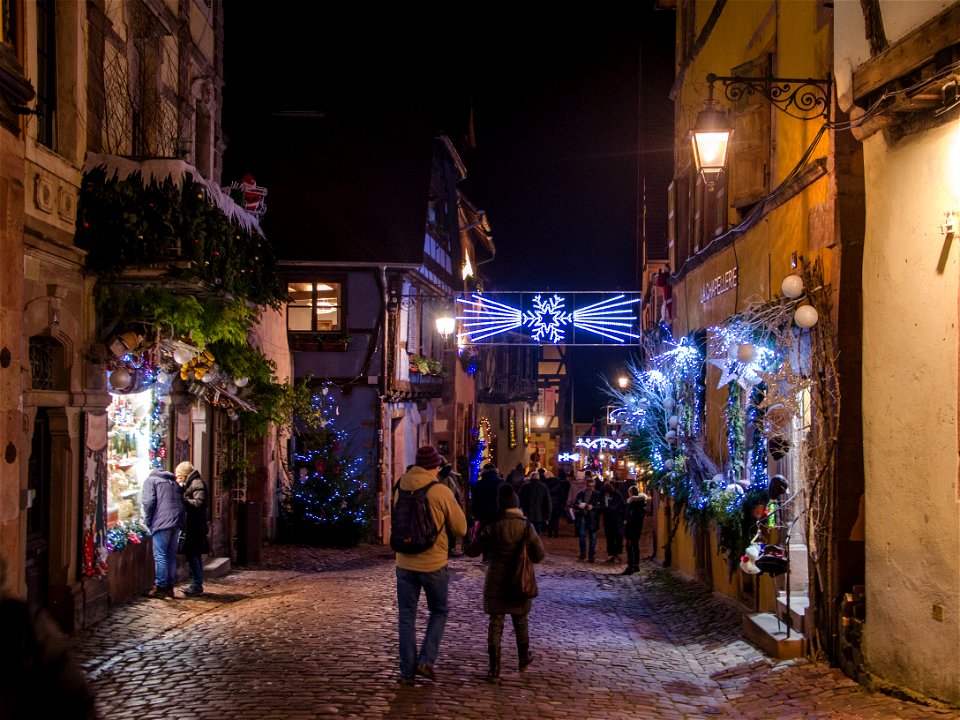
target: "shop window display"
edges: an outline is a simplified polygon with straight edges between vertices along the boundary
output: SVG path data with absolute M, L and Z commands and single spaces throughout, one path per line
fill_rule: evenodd
M 161 467 L 165 454 L 165 441 L 164 405 L 155 401 L 155 393 L 152 389 L 137 393 L 111 395 L 112 401 L 108 408 L 107 501 L 107 523 L 108 549 L 115 552 L 121 550 L 129 543 L 139 543 L 147 529 L 142 525 L 140 497 L 143 483 L 152 468 Z

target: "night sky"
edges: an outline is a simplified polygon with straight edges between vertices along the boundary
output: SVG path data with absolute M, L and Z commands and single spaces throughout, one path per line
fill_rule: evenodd
M 652 1 L 565 16 L 549 6 L 549 17 L 524 10 L 524 18 L 480 9 L 454 17 L 448 6 L 438 13 L 406 8 L 388 17 L 367 7 L 326 17 L 320 3 L 225 1 L 225 77 L 223 122 L 227 143 L 223 184 L 251 171 L 261 185 L 279 187 L 299 173 L 308 184 L 312 169 L 281 158 L 264 139 L 277 132 L 277 112 L 306 111 L 317 115 L 285 120 L 284 134 L 307 143 L 329 107 L 350 105 L 358 112 L 411 118 L 410 125 L 448 134 L 460 151 L 469 176 L 460 188 L 475 206 L 487 212 L 497 250 L 496 259 L 482 268 L 488 290 L 634 290 L 637 286 L 639 174 L 647 177 L 647 245 L 665 253 L 666 191 L 672 172 L 673 110 L 668 95 L 673 79 L 673 12 L 654 11 Z M 598 372 L 613 378 L 629 354 L 623 350 L 582 348 L 575 352 L 577 421 L 590 420 L 605 401 L 596 391 Z M 475 150 L 464 142 L 472 108 Z

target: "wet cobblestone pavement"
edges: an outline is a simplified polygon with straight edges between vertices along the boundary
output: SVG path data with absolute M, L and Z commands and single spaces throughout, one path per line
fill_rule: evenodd
M 450 614 L 433 682 L 420 679 L 414 688 L 397 684 L 395 577 L 392 552 L 378 545 L 345 550 L 276 546 L 264 549 L 263 561 L 206 584 L 206 596 L 168 600 L 141 599 L 112 610 L 108 619 L 72 639 L 73 649 L 96 690 L 101 718 L 265 718 L 455 718 L 459 720 L 506 718 L 646 719 L 651 718 L 841 719 L 958 718 L 960 713 L 919 705 L 867 692 L 837 670 L 804 660 L 776 662 L 741 639 L 738 607 L 671 572 L 649 565 L 633 576 L 621 576 L 622 565 L 578 563 L 574 538 L 544 539 L 548 557 L 538 568 L 539 595 L 529 620 L 535 661 L 522 675 L 516 671 L 516 651 L 509 621 L 504 636 L 502 685 L 486 683 L 486 618 L 481 609 L 483 566 L 478 559 L 456 558 L 451 561 Z M 424 601 L 417 633 L 426 625 Z

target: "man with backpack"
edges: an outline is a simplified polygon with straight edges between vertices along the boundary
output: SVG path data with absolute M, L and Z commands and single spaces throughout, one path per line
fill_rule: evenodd
M 434 680 L 434 668 L 448 613 L 448 531 L 455 539 L 466 534 L 466 518 L 451 490 L 436 478 L 442 461 L 436 449 L 429 445 L 418 448 L 415 464 L 399 480 L 394 489 L 390 546 L 396 551 L 399 646 L 401 684 L 413 686 L 415 675 Z M 416 615 L 421 589 L 425 594 L 429 611 L 429 617 L 422 644 L 418 651 L 416 637 Z

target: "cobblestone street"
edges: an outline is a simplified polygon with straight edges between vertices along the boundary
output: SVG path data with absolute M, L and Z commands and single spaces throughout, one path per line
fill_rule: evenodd
M 574 538 L 544 539 L 548 556 L 537 572 L 541 592 L 531 614 L 531 643 L 536 659 L 522 675 L 516 671 L 516 651 L 509 622 L 504 636 L 503 681 L 499 687 L 486 683 L 486 617 L 481 610 L 482 563 L 466 557 L 451 560 L 451 612 L 433 682 L 420 679 L 414 688 L 397 684 L 395 579 L 392 553 L 385 547 L 369 546 L 346 550 L 277 546 L 264 549 L 263 562 L 208 582 L 202 598 L 165 601 L 145 598 L 112 610 L 108 619 L 73 639 L 74 651 L 97 691 L 101 718 L 420 718 L 729 718 L 956 718 L 957 714 L 868 693 L 837 671 L 809 661 L 773 662 L 739 637 L 740 615 L 734 606 L 671 572 L 647 565 L 635 576 L 619 576 L 622 566 L 577 562 Z M 418 631 L 425 626 L 424 601 Z

